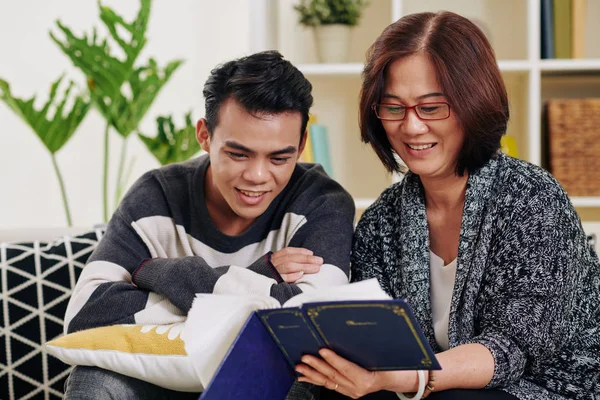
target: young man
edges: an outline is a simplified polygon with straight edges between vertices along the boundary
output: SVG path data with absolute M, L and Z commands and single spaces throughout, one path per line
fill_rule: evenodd
M 278 53 L 272 51 L 259 53 L 223 64 L 212 71 L 204 87 L 206 116 L 197 123 L 197 138 L 207 154 L 186 162 L 167 166 L 147 173 L 136 182 L 111 219 L 104 237 L 83 271 L 69 304 L 65 318 L 65 332 L 116 324 L 166 324 L 181 321 L 189 310 L 196 293 L 269 295 L 282 302 L 301 292 L 348 282 L 350 250 L 353 230 L 354 204 L 349 194 L 325 174 L 320 166 L 296 163 L 306 143 L 308 113 L 312 104 L 311 85 L 301 73 Z M 177 393 L 96 367 L 75 367 L 67 384 L 66 399 L 126 398 L 130 399 L 197 398 L 198 394 Z

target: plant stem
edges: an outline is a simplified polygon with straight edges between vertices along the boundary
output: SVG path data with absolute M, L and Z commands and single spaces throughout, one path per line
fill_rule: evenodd
M 120 158 L 118 170 L 116 190 L 115 193 L 114 206 L 115 210 L 118 206 L 122 196 L 123 191 L 123 187 L 125 186 L 124 176 L 123 175 L 124 171 L 124 167 L 127 150 L 128 137 L 124 137 L 122 142 Z
M 109 150 L 109 130 L 110 126 L 108 122 L 107 122 L 105 130 L 104 139 L 104 157 L 103 180 L 103 216 L 104 222 L 108 222 L 108 184 Z
M 60 188 L 67 221 L 69 227 L 72 227 L 72 221 L 67 197 L 64 182 L 54 153 L 51 153 L 51 157 L 53 165 L 58 181 Z

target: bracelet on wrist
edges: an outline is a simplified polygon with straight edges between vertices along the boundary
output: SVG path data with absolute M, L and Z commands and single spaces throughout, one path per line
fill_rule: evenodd
M 424 371 L 423 370 L 419 370 L 415 372 L 417 372 L 418 380 L 418 388 L 416 393 L 410 397 L 409 397 L 404 394 L 400 393 L 396 393 L 400 400 L 418 400 L 423 398 L 423 396 L 425 389 L 426 384 L 425 383 Z

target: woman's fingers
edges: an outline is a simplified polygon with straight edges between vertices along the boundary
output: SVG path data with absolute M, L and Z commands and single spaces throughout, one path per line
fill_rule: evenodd
M 308 355 L 302 356 L 302 362 L 307 365 L 300 364 L 296 370 L 311 379 L 317 384 L 333 390 L 336 385 L 343 386 L 350 386 L 351 384 L 350 380 L 326 362 L 316 357 Z

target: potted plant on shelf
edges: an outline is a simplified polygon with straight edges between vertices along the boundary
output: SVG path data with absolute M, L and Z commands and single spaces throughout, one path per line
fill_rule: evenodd
M 331 63 L 345 62 L 349 48 L 351 31 L 353 27 L 357 25 L 360 19 L 362 12 L 368 3 L 367 0 L 302 0 L 293 8 L 299 13 L 299 23 L 306 26 L 312 27 L 315 35 L 317 52 L 320 62 Z

